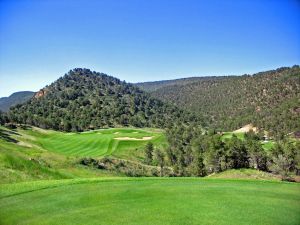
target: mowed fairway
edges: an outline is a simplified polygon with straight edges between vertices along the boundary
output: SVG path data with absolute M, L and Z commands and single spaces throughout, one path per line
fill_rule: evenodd
M 190 178 L 105 178 L 100 179 L 88 179 L 52 181 L 42 181 L 27 183 L 0 185 L 0 224 L 29 224 L 33 225 L 52 224 L 115 224 L 133 224 L 137 225 L 150 224 L 160 225 L 217 224 L 246 224 L 253 225 L 264 224 L 300 224 L 300 185 L 296 183 L 273 182 L 267 181 L 225 180 Z
M 41 145 L 44 149 L 58 153 L 75 156 L 89 156 L 93 157 L 109 155 L 125 158 L 142 157 L 143 153 L 142 150 L 147 142 L 151 141 L 158 148 L 165 148 L 167 144 L 163 131 L 155 129 L 143 129 L 121 128 L 111 128 L 79 133 L 67 133 L 51 131 L 43 133 L 40 133 L 35 131 L 30 133 L 30 134 L 35 136 L 37 143 Z

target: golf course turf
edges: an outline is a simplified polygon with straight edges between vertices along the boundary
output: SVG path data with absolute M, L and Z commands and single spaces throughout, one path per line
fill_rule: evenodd
M 29 182 L 16 184 L 6 184 L 0 186 L 0 224 L 126 224 L 134 224 L 138 225 L 149 224 L 173 224 L 252 224 L 299 224 L 300 218 L 300 185 L 295 183 L 276 182 L 266 181 L 188 178 L 98 178 L 94 179 L 79 179 Z
M 167 144 L 165 136 L 161 130 L 153 129 L 144 129 L 122 128 L 113 128 L 109 129 L 103 129 L 79 133 L 67 133 L 51 131 L 47 133 L 40 133 L 33 130 L 30 134 L 34 136 L 39 144 L 46 150 L 67 155 L 78 156 L 87 156 L 96 157 L 108 155 L 121 156 L 126 158 L 126 156 L 139 156 L 142 151 L 137 151 L 144 148 L 145 144 L 150 141 L 157 147 L 165 147 Z

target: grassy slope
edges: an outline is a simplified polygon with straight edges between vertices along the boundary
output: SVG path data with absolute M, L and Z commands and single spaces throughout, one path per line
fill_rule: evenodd
M 79 134 L 71 133 L 64 133 L 52 131 L 48 131 L 36 128 L 26 130 L 22 129 L 12 130 L 0 126 L 0 183 L 6 183 L 44 179 L 58 179 L 109 176 L 120 176 L 120 174 L 86 167 L 79 165 L 78 161 L 81 156 L 91 156 L 100 155 L 99 152 L 103 155 L 110 155 L 126 159 L 138 159 L 143 157 L 143 148 L 147 141 L 120 141 L 112 139 L 115 137 L 125 136 L 133 137 L 154 136 L 153 142 L 156 147 L 163 148 L 166 143 L 165 137 L 161 131 L 150 129 L 143 130 L 141 129 L 109 129 L 98 131 Z M 69 150 L 75 150 L 74 152 L 69 152 Z M 104 152 L 100 149 L 106 149 Z M 117 134 L 113 133 L 120 132 Z
M 191 224 L 299 224 L 300 218 L 300 185 L 295 183 L 260 181 L 189 178 L 117 178 L 115 179 L 91 179 L 52 181 L 47 181 L 4 185 L 0 185 L 0 224 L 113 224 L 135 224 L 139 225 L 148 224 L 164 225 Z
M 6 183 L 35 180 L 46 179 L 57 179 L 76 178 L 87 177 L 110 176 L 120 175 L 105 171 L 93 169 L 79 165 L 77 162 L 78 159 L 74 157 L 68 157 L 43 150 L 36 147 L 30 147 L 20 146 L 14 143 L 6 142 L 0 139 L 0 183 Z
M 165 136 L 161 130 L 147 129 L 119 128 L 112 128 L 110 129 L 103 129 L 94 131 L 79 133 L 65 133 L 52 131 L 42 132 L 37 132 L 37 130 L 31 130 L 26 133 L 35 137 L 36 143 L 45 149 L 50 151 L 73 156 L 87 156 L 96 157 L 110 155 L 117 157 L 134 159 L 143 157 L 143 152 L 142 150 L 148 141 L 134 140 L 117 140 L 113 138 L 128 137 L 140 139 L 147 136 L 153 137 L 152 141 L 157 148 L 165 148 L 167 144 Z

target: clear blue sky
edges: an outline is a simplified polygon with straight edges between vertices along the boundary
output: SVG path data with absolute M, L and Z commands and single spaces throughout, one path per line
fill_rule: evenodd
M 77 67 L 83 67 L 112 75 L 129 82 L 147 81 L 178 78 L 192 76 L 237 74 L 252 73 L 284 66 L 290 66 L 300 63 L 300 2 L 296 0 L 273 1 L 269 0 L 160 0 L 38 0 L 28 1 L 0 0 L 0 96 L 6 96 L 16 91 L 27 90 L 36 91 L 55 80 L 71 69 Z

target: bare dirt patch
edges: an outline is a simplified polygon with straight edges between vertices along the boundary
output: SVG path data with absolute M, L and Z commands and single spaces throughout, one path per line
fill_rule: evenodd
M 47 130 L 45 130 L 37 127 L 33 127 L 32 129 L 39 132 L 44 134 L 48 134 L 52 132 L 53 131 Z
M 22 141 L 19 141 L 17 144 L 21 146 L 27 147 L 31 148 L 32 146 L 32 145 Z
M 136 140 L 141 141 L 150 140 L 154 137 L 150 136 L 145 136 L 147 137 L 137 138 L 125 137 L 121 137 L 113 138 L 116 140 Z
M 243 127 L 239 129 L 234 131 L 234 133 L 247 133 L 251 130 L 256 133 L 258 132 L 258 131 L 257 127 L 255 127 L 251 124 L 247 124 L 249 125 L 246 125 Z

